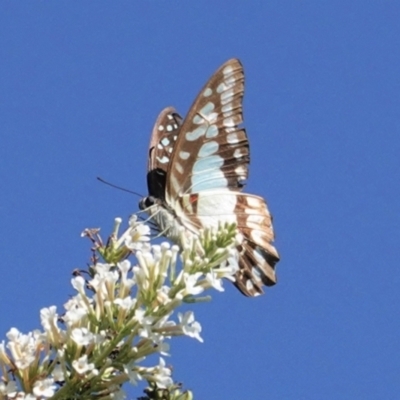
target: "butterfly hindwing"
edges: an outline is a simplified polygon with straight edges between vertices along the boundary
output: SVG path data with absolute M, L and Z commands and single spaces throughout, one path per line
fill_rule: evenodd
M 243 235 L 243 242 L 238 246 L 239 254 L 239 264 L 240 268 L 236 275 L 235 285 L 246 295 L 251 296 L 263 293 L 262 285 L 270 286 L 276 283 L 275 266 L 279 259 L 279 255 L 272 244 L 274 237 L 272 218 L 263 198 L 251 194 L 228 191 L 206 191 L 197 194 L 185 195 L 180 198 L 180 203 L 177 209 L 183 210 L 182 214 L 191 226 L 191 230 L 195 227 L 213 226 L 217 227 L 220 222 L 236 223 L 238 231 Z

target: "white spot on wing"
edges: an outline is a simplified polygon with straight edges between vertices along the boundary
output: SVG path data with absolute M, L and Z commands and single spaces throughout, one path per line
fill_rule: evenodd
M 226 83 L 229 87 L 233 86 L 236 80 L 234 76 L 233 75 L 229 77 L 225 77 L 225 81 Z
M 221 94 L 221 101 L 222 105 L 224 105 L 232 101 L 233 95 L 234 97 L 234 93 L 233 89 L 228 89 L 230 90 L 227 90 Z
M 226 192 L 224 193 L 216 193 L 212 195 L 203 195 L 200 193 L 197 204 L 197 211 L 198 215 L 203 216 L 210 216 L 211 225 L 217 225 L 219 221 L 236 222 L 236 217 L 234 212 L 236 205 L 236 196 L 232 194 L 232 195 Z
M 257 197 L 249 196 L 250 195 L 246 196 L 246 200 L 247 204 L 251 207 L 256 208 L 260 207 L 260 201 Z
M 160 163 L 164 164 L 169 162 L 169 158 L 165 156 L 161 157 L 163 158 L 157 157 L 157 159 Z
M 219 84 L 217 88 L 217 92 L 220 93 L 222 93 L 225 89 L 229 88 L 224 84 L 226 83 L 223 82 Z
M 215 156 L 210 156 L 205 158 L 199 159 L 194 163 L 192 173 L 195 174 L 200 174 L 206 171 L 212 170 L 220 168 L 223 164 L 224 162 L 223 158 L 217 155 L 213 155 Z
M 162 139 L 161 142 L 162 145 L 165 146 L 169 145 L 170 143 L 169 139 L 166 137 Z
M 172 125 L 167 125 L 167 131 L 170 132 L 174 129 L 173 128 Z
M 212 93 L 212 89 L 210 88 L 206 88 L 203 94 L 204 97 L 209 97 Z
M 237 133 L 229 133 L 227 136 L 227 142 L 231 144 L 235 144 L 239 143 L 239 141 Z
M 221 110 L 223 113 L 228 112 L 233 110 L 233 107 L 231 103 L 227 104 L 223 106 L 222 106 Z
M 189 141 L 194 141 L 198 139 L 205 134 L 207 127 L 205 126 L 200 126 L 194 130 L 186 133 L 186 139 Z
M 219 146 L 217 142 L 215 141 L 211 141 L 203 144 L 199 151 L 198 156 L 202 158 L 207 157 L 213 154 L 218 151 Z
M 191 192 L 196 192 L 196 193 L 205 191 L 209 191 L 214 189 L 225 190 L 227 189 L 228 183 L 224 173 L 219 169 L 212 170 L 208 170 L 200 174 L 192 175 L 191 179 L 192 183 Z M 236 222 L 236 218 L 235 220 L 230 222 Z
M 265 264 L 265 262 L 266 262 L 264 258 L 258 251 L 254 250 L 253 249 L 253 254 L 255 258 L 256 259 L 258 264 L 261 265 Z
M 189 152 L 181 151 L 179 153 L 179 157 L 184 160 L 187 160 L 189 158 L 190 154 Z
M 214 112 L 212 113 L 207 117 L 207 121 L 211 124 L 216 122 L 218 115 L 218 113 Z
M 193 123 L 199 125 L 204 123 L 204 119 L 200 117 L 200 116 L 196 114 L 193 118 Z
M 254 290 L 254 286 L 252 282 L 250 281 L 252 280 L 247 280 L 246 283 L 246 288 L 249 292 L 250 291 Z
M 178 180 L 175 176 L 176 175 L 172 174 L 170 176 L 170 180 L 169 180 L 173 188 L 176 193 L 180 193 L 180 189 L 181 187 Z
M 240 177 L 245 177 L 246 175 L 246 170 L 244 166 L 243 165 L 239 165 L 239 166 L 235 168 L 235 173 Z
M 224 118 L 230 117 L 235 114 L 232 112 L 234 111 L 230 111 L 228 112 L 224 112 L 223 115 Z
M 245 155 L 244 151 L 243 153 L 241 148 L 237 148 L 236 150 L 235 148 L 234 154 L 233 154 L 235 158 L 239 158 L 243 156 L 244 155 Z
M 205 116 L 206 117 L 213 111 L 215 107 L 214 103 L 210 102 L 208 102 L 205 106 L 200 109 L 199 113 Z
M 160 125 L 159 124 L 158 129 L 159 131 L 163 131 L 164 130 L 164 126 Z
M 233 69 L 231 65 L 226 66 L 223 70 L 223 74 L 225 75 L 228 75 L 232 73 L 233 71 Z
M 247 222 L 251 223 L 256 224 L 262 225 L 264 221 L 264 217 L 262 215 L 252 214 L 247 216 Z M 253 210 L 250 209 L 251 213 Z
M 225 118 L 223 121 L 224 126 L 227 127 L 231 127 L 235 126 L 235 123 L 233 118 Z
M 254 267 L 252 267 L 251 271 L 254 279 L 259 282 L 261 282 L 262 281 L 261 276 L 260 270 L 258 268 Z
M 180 163 L 176 162 L 174 162 L 174 166 L 177 171 L 182 174 L 183 174 L 184 171 L 182 165 Z
M 216 125 L 210 125 L 209 128 L 208 128 L 205 136 L 207 137 L 205 138 L 212 138 L 217 136 L 218 134 L 218 129 Z

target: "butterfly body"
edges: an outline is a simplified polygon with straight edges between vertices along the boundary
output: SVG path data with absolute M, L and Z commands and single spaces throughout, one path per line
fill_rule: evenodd
M 147 180 L 149 196 L 141 200 L 139 206 L 150 215 L 162 234 L 178 243 L 181 229 L 195 234 L 205 227 L 215 227 L 224 222 L 235 223 L 243 239 L 238 246 L 239 256 L 239 270 L 236 275 L 236 285 L 244 295 L 253 296 L 263 293 L 262 286 L 276 284 L 275 265 L 279 258 L 278 253 L 272 243 L 274 237 L 271 217 L 264 199 L 258 196 L 241 192 L 248 175 L 249 153 L 249 143 L 244 129 L 238 126 L 242 123 L 242 101 L 244 89 L 244 72 L 239 60 L 231 59 L 221 66 L 205 85 L 192 106 L 184 121 L 173 107 L 168 107 L 161 112 L 154 127 L 150 143 Z
M 179 243 L 180 231 L 181 226 L 184 226 L 180 221 L 177 216 L 173 209 L 172 209 L 163 201 L 152 196 L 150 196 L 141 200 L 139 204 L 139 208 L 146 211 L 150 216 L 153 222 L 155 222 L 157 226 L 159 231 L 165 236 L 171 239 L 174 243 Z

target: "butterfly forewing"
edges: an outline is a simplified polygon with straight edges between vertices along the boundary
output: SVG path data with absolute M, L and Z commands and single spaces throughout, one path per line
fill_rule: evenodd
M 197 97 L 182 125 L 176 146 L 177 151 L 173 153 L 169 167 L 166 194 L 168 199 L 173 202 L 179 195 L 217 189 L 234 190 L 240 190 L 248 176 L 249 148 L 247 137 L 244 129 L 237 127 L 243 122 L 242 109 L 242 101 L 244 90 L 244 75 L 241 63 L 236 59 L 232 59 L 221 66 L 203 88 Z
M 164 199 L 165 195 L 165 188 L 167 171 L 182 122 L 182 119 L 173 107 L 167 107 L 160 113 L 153 128 L 149 147 L 148 170 L 147 178 L 149 191 L 149 194 L 158 198 Z
M 168 107 L 163 109 L 159 115 L 153 128 L 149 148 L 149 152 L 148 171 L 158 168 L 162 169 L 166 171 L 171 157 L 176 140 L 177 140 L 179 131 L 183 120 L 173 107 Z

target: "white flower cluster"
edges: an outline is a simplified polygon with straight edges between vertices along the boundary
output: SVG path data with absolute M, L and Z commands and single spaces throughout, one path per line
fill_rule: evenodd
M 174 310 L 184 302 L 196 302 L 208 299 L 196 297 L 208 288 L 223 290 L 221 278 L 232 279 L 238 267 L 235 249 L 235 226 L 224 226 L 216 230 L 206 230 L 197 237 L 182 233 L 181 243 L 182 251 L 175 245 L 171 247 L 168 243 L 149 245 L 149 228 L 132 217 L 129 229 L 118 239 L 117 235 L 121 220 L 117 219 L 113 234 L 104 247 L 97 230 L 85 230 L 84 235 L 89 237 L 95 245 L 94 249 L 104 257 L 106 263 L 100 263 L 95 259 L 88 272 L 80 271 L 72 280 L 72 285 L 78 293 L 65 304 L 65 312 L 59 316 L 55 306 L 43 309 L 40 314 L 43 331 L 36 331 L 24 334 L 13 328 L 7 334 L 8 341 L 0 342 L 0 366 L 2 373 L 0 384 L 0 399 L 44 399 L 49 398 L 70 399 L 74 398 L 85 399 L 95 394 L 97 399 L 125 398 L 121 385 L 128 381 L 133 384 L 143 379 L 160 389 L 173 387 L 171 370 L 160 356 L 158 365 L 151 367 L 142 366 L 143 359 L 153 354 L 168 355 L 169 347 L 168 339 L 174 336 L 186 335 L 201 341 L 201 325 L 196 321 L 192 311 L 177 314 L 177 320 L 173 319 Z M 134 253 L 138 264 L 133 266 L 126 258 L 130 253 Z M 182 266 L 178 269 L 178 256 L 179 252 Z

